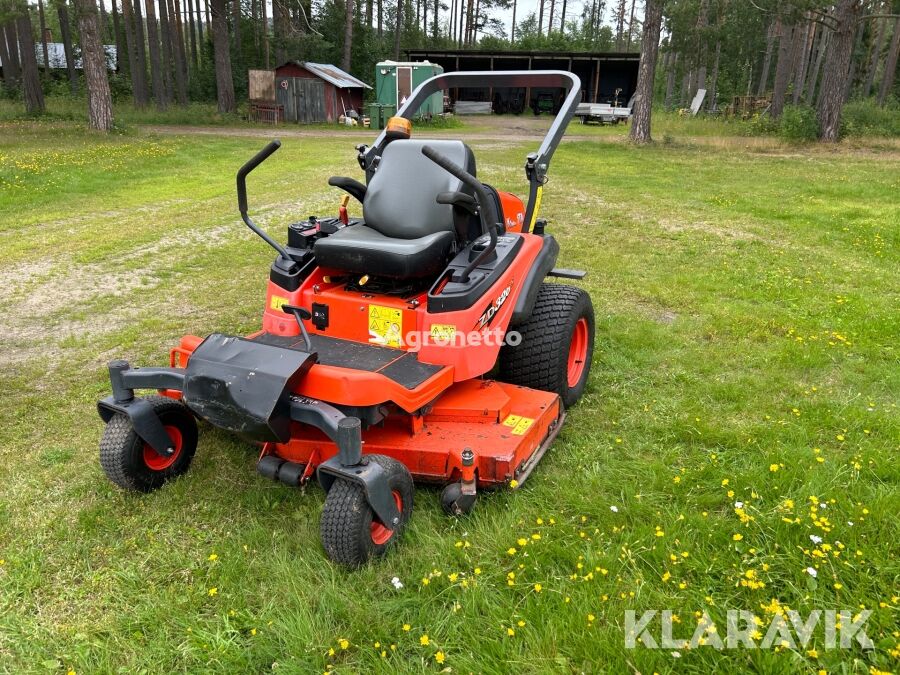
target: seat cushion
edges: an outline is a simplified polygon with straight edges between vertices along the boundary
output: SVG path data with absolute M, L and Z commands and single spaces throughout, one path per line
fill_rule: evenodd
M 365 225 L 355 225 L 346 227 L 331 235 L 318 240 L 314 246 L 314 253 L 318 264 L 323 267 L 338 269 L 346 272 L 396 278 L 415 278 L 435 275 L 445 267 L 448 256 L 455 240 L 455 234 L 450 231 L 441 231 L 418 238 L 406 239 L 388 237 Z
M 405 239 L 422 237 L 441 231 L 455 231 L 457 227 L 457 214 L 452 206 L 435 202 L 437 195 L 443 192 L 461 191 L 471 194 L 471 190 L 458 179 L 423 155 L 422 147 L 430 146 L 474 175 L 475 165 L 473 153 L 461 140 L 400 139 L 392 141 L 384 149 L 376 170 L 368 184 L 363 204 L 363 218 L 368 226 L 387 236 Z

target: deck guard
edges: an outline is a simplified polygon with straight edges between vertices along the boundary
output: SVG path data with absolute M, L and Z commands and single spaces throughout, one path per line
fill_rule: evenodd
M 218 427 L 240 434 L 251 441 L 270 442 L 286 442 L 290 437 L 290 407 L 288 395 L 315 362 L 316 355 L 293 349 L 287 349 L 228 335 L 213 333 L 194 350 L 186 367 L 183 400 L 196 414 Z

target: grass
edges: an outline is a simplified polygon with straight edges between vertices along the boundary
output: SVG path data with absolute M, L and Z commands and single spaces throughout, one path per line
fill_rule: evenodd
M 634 148 L 602 138 L 565 143 L 555 156 L 543 209 L 562 248 L 561 266 L 586 269 L 597 318 L 597 348 L 588 390 L 534 476 L 521 489 L 483 494 L 472 516 L 454 521 L 441 514 L 436 489 L 420 488 L 410 530 L 390 557 L 351 574 L 329 564 L 318 544 L 319 489 L 291 490 L 256 475 L 253 447 L 207 427 L 190 474 L 150 496 L 125 495 L 105 480 L 98 465 L 96 400 L 108 392 L 105 362 L 119 356 L 144 365 L 165 363 L 168 348 L 184 333 L 249 332 L 258 326 L 270 253 L 239 224 L 234 205 L 233 171 L 262 144 L 255 138 L 91 134 L 68 122 L 0 122 L 0 303 L 4 334 L 0 373 L 0 670 L 12 672 L 326 672 L 526 672 L 735 672 L 865 673 L 897 670 L 900 593 L 898 451 L 900 220 L 898 154 L 863 147 L 791 150 L 681 144 Z M 699 614 L 706 610 L 724 633 L 726 609 L 745 609 L 767 624 L 785 605 L 806 615 L 811 609 L 872 609 L 866 628 L 875 651 L 825 649 L 822 630 L 797 649 L 624 649 L 624 611 L 671 608 L 678 614 L 675 637 L 691 637 Z M 290 221 L 337 210 L 338 195 L 324 184 L 328 175 L 358 175 L 351 139 L 312 137 L 292 140 L 250 179 L 251 211 L 278 237 Z M 474 141 L 482 179 L 522 192 L 521 160 L 532 144 Z

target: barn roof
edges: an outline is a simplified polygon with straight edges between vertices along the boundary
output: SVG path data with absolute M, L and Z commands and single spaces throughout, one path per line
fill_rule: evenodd
M 364 88 L 371 89 L 370 86 L 335 66 L 330 64 L 323 64 L 304 61 L 290 61 L 287 63 L 292 63 L 308 70 L 319 77 L 339 88 Z

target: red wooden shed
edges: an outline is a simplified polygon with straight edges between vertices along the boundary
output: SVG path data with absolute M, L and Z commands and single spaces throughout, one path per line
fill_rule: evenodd
M 370 86 L 333 65 L 299 61 L 288 61 L 275 69 L 275 93 L 277 102 L 284 107 L 284 120 L 303 123 L 334 122 L 347 110 L 355 110 L 362 115 L 364 93 Z

